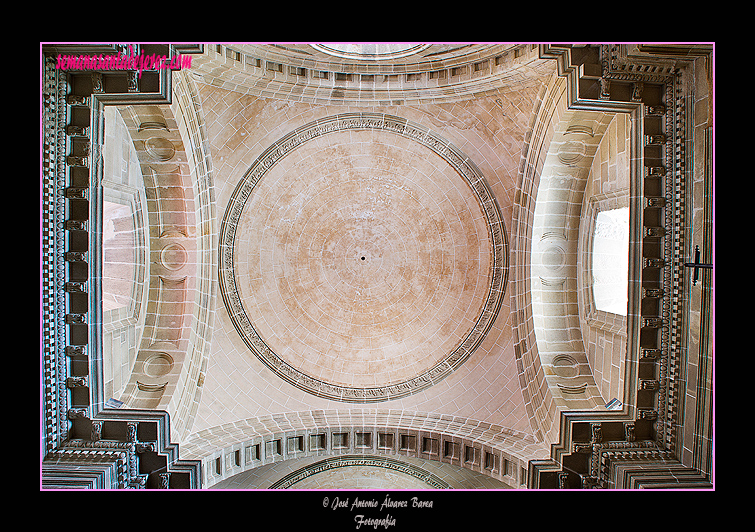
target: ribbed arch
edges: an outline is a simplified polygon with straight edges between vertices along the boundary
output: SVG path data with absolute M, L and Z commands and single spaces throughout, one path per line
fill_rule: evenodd
M 515 200 L 511 245 L 511 288 L 514 305 L 515 347 L 521 384 L 535 434 L 552 443 L 558 439 L 560 411 L 602 408 L 605 402 L 596 386 L 586 355 L 580 327 L 578 296 L 578 248 L 584 189 L 594 155 L 614 113 L 568 109 L 567 81 L 555 74 L 548 86 L 543 89 L 538 110 L 532 124 L 532 136 L 522 157 L 520 182 Z
M 129 407 L 167 410 L 171 416 L 171 429 L 177 439 L 190 430 L 199 403 L 214 322 L 216 259 L 216 222 L 212 168 L 197 91 L 188 75 L 181 72 L 175 74 L 172 105 L 156 106 L 125 106 L 120 108 L 138 155 L 145 184 L 149 223 L 150 275 L 147 302 L 149 309 L 130 378 L 120 399 Z
M 548 447 L 535 441 L 532 436 L 504 427 L 471 419 L 434 413 L 385 410 L 319 410 L 262 416 L 199 431 L 181 444 L 182 455 L 202 461 L 204 488 L 249 469 L 272 463 L 311 456 L 370 455 L 422 458 L 464 467 L 499 480 L 513 487 L 525 486 L 529 459 L 545 459 L 549 454 Z

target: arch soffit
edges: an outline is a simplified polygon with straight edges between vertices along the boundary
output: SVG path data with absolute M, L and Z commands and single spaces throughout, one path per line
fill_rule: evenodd
M 204 470 L 203 479 L 205 488 L 247 470 L 276 462 L 313 456 L 367 455 L 422 458 L 460 466 L 495 478 L 513 486 L 524 484 L 529 460 L 546 459 L 550 452 L 548 446 L 537 442 L 531 435 L 503 427 L 470 419 L 424 412 L 366 410 L 350 411 L 313 411 L 261 416 L 206 429 L 194 434 L 181 445 L 182 454 L 193 460 L 201 460 Z
M 556 442 L 559 437 L 559 411 L 569 409 L 568 402 L 559 397 L 558 375 L 548 375 L 542 364 L 552 362 L 562 351 L 541 352 L 538 337 L 543 338 L 544 334 L 535 323 L 534 314 L 543 310 L 537 301 L 546 285 L 572 280 L 574 290 L 563 291 L 569 295 L 562 307 L 574 309 L 568 316 L 577 325 L 569 328 L 568 346 L 577 346 L 578 364 L 587 363 L 579 325 L 577 290 L 577 248 L 583 192 L 594 154 L 615 113 L 569 109 L 567 80 L 555 73 L 541 93 L 539 107 L 533 117 L 527 149 L 523 154 L 519 185 L 515 200 L 511 242 L 510 282 L 512 299 L 515 350 L 519 365 L 520 381 L 534 433 L 547 441 Z M 545 266 L 543 252 L 553 238 L 560 242 L 556 275 Z M 589 399 L 594 407 L 601 398 L 590 373 L 580 395 Z M 543 190 L 541 186 L 554 177 L 567 184 L 559 190 Z M 569 208 L 564 210 L 564 202 L 568 202 Z M 563 321 L 563 311 L 558 318 Z
M 156 313 L 148 317 L 130 379 L 123 394 L 134 407 L 167 409 L 171 416 L 171 430 L 177 434 L 189 432 L 199 403 L 214 321 L 216 242 L 215 202 L 210 156 L 197 92 L 189 75 L 178 72 L 173 87 L 173 102 L 169 105 L 119 107 L 136 149 L 148 193 L 149 243 L 150 255 L 149 296 Z M 150 362 L 156 358 L 170 362 L 168 368 L 163 367 L 158 376 L 149 371 Z M 165 259 L 177 256 L 183 259 L 178 263 Z M 190 379 L 180 379 L 187 373 Z

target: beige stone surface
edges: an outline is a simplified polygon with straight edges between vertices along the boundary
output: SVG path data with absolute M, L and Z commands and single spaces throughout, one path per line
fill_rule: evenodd
M 260 183 L 260 196 L 246 206 L 244 232 L 239 236 L 236 260 L 242 270 L 244 302 L 267 339 L 306 372 L 338 383 L 368 385 L 418 373 L 447 351 L 468 327 L 479 303 L 489 261 L 488 243 L 480 225 L 481 213 L 463 182 L 440 159 L 416 143 L 380 132 L 353 132 L 321 137 L 284 158 Z M 367 109 L 397 115 L 428 127 L 454 144 L 478 166 L 495 194 L 505 223 L 509 223 L 521 152 L 538 87 L 529 87 L 456 104 Z M 262 151 L 289 132 L 320 118 L 354 110 L 348 107 L 315 105 L 261 99 L 198 83 L 212 151 L 219 214 L 223 212 L 236 185 Z M 233 327 L 224 307 L 219 304 L 206 379 L 193 431 L 270 413 L 350 407 L 345 403 L 317 398 L 277 378 L 249 350 Z M 511 340 L 508 298 L 505 294 L 499 315 L 480 347 L 461 367 L 433 387 L 406 398 L 380 403 L 386 408 L 402 408 L 461 415 L 529 432 Z M 298 347 L 285 349 L 289 340 Z
M 425 372 L 455 349 L 474 324 L 486 297 L 492 254 L 483 215 L 471 190 L 453 169 L 428 149 L 395 134 L 366 131 L 335 133 L 300 147 L 293 156 L 295 162 L 284 161 L 266 174 L 246 204 L 235 245 L 236 279 L 246 312 L 262 338 L 283 360 L 314 378 L 344 386 L 365 387 L 397 383 Z

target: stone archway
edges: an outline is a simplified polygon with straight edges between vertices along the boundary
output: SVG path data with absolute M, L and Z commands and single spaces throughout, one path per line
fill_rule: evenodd
M 149 280 L 144 331 L 138 346 L 132 372 L 121 399 L 128 407 L 165 410 L 171 414 L 171 429 L 177 436 L 190 430 L 200 397 L 214 320 L 214 266 L 217 255 L 212 174 L 204 136 L 203 121 L 196 91 L 189 77 L 181 72 L 174 74 L 173 104 L 158 106 L 125 106 L 120 109 L 138 156 L 145 184 L 149 235 Z
M 512 237 L 512 299 L 518 310 L 514 314 L 517 358 L 520 362 L 520 378 L 534 429 L 547 441 L 558 441 L 560 411 L 573 409 L 584 410 L 601 409 L 608 400 L 602 397 L 593 377 L 593 370 L 588 362 L 580 324 L 581 261 L 578 252 L 585 185 L 595 153 L 616 111 L 570 109 L 568 82 L 562 77 L 555 74 L 549 85 L 543 90 L 540 107 L 532 123 L 533 137 L 530 141 L 528 152 L 523 155 L 521 180 L 515 203 Z
M 307 457 L 367 456 L 371 455 L 396 458 L 411 457 L 454 465 L 495 479 L 513 487 L 526 486 L 529 460 L 549 457 L 549 448 L 530 436 L 507 428 L 474 420 L 432 413 L 383 410 L 318 411 L 262 416 L 203 430 L 194 434 L 181 445 L 182 455 L 202 462 L 204 487 L 210 487 L 235 475 L 270 464 Z

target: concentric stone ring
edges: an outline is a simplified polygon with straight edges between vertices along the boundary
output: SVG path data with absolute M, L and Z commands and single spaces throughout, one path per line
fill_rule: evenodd
M 233 193 L 221 224 L 219 268 L 221 292 L 232 322 L 253 354 L 284 380 L 317 396 L 348 402 L 378 402 L 403 397 L 429 387 L 447 376 L 473 353 L 495 320 L 507 280 L 507 240 L 498 205 L 476 166 L 455 147 L 428 129 L 393 115 L 352 113 L 324 118 L 294 130 L 265 151 L 250 168 Z

